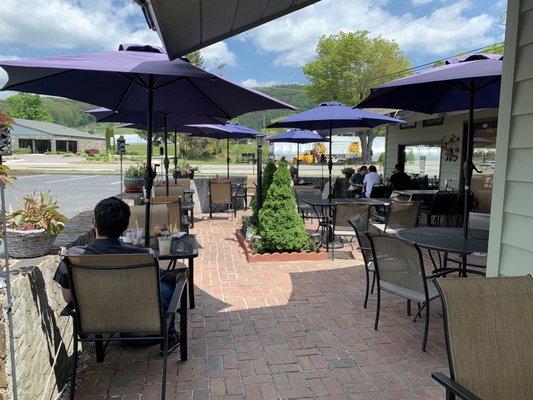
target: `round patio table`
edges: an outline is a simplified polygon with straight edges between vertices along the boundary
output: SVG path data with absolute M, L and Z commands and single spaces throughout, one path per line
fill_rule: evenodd
M 473 253 L 487 253 L 488 247 L 488 231 L 473 229 L 469 230 L 468 238 L 464 239 L 462 228 L 423 227 L 411 228 L 402 229 L 397 232 L 397 236 L 404 241 L 415 244 L 422 248 L 447 253 L 454 253 L 462 256 L 463 262 L 460 269 L 461 275 L 466 276 L 466 256 Z

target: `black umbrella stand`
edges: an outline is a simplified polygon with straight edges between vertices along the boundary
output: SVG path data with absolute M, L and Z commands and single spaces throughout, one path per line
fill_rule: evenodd
M 173 183 L 177 184 L 177 180 L 178 160 L 178 153 L 177 148 L 178 144 L 177 127 L 175 127 L 174 130 L 174 175 L 173 173 L 174 180 L 175 182 Z
M 147 248 L 150 244 L 151 225 L 150 216 L 150 202 L 152 191 L 154 176 L 154 172 L 152 166 L 152 151 L 153 117 L 154 78 L 152 74 L 148 78 L 148 88 L 147 86 L 148 95 L 147 130 L 147 161 L 144 176 L 144 180 L 145 194 L 144 198 L 145 206 L 145 224 L 144 229 L 145 239 L 144 243 Z M 163 386 L 162 391 L 166 390 Z
M 168 147 L 168 136 L 167 121 L 167 117 L 165 114 L 164 121 L 164 158 L 165 178 L 165 182 L 166 196 L 170 196 L 169 189 L 169 168 Z

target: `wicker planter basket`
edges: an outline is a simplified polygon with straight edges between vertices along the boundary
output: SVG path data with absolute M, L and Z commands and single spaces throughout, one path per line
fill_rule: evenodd
M 143 187 L 144 185 L 143 178 L 141 177 L 126 176 L 124 177 L 124 181 L 125 191 L 128 193 L 137 193 L 142 192 Z
M 8 228 L 6 232 L 9 255 L 14 258 L 33 258 L 43 256 L 49 254 L 57 234 L 46 233 L 43 229 L 36 230 L 22 231 L 10 229 Z

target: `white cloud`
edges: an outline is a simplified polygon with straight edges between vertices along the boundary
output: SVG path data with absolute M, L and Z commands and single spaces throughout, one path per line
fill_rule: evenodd
M 428 4 L 434 1 L 432 0 L 411 0 L 411 3 L 415 6 L 420 6 Z
M 254 42 L 260 52 L 273 53 L 277 54 L 273 64 L 287 66 L 300 66 L 313 58 L 315 54 L 316 45 L 320 36 L 332 34 L 342 31 L 368 30 L 371 36 L 382 36 L 388 39 L 396 40 L 404 51 L 414 51 L 446 56 L 445 52 L 452 53 L 459 50 L 467 50 L 472 47 L 479 47 L 497 40 L 489 35 L 489 31 L 498 22 L 493 16 L 483 13 L 470 17 L 465 15 L 474 0 L 457 0 L 437 8 L 429 15 L 419 18 L 410 13 L 393 15 L 386 0 L 324 0 L 318 3 L 244 34 L 245 38 Z M 419 2 L 428 0 L 412 0 Z
M 201 50 L 201 54 L 203 58 L 208 69 L 214 69 L 222 64 L 229 66 L 235 66 L 237 62 L 236 54 L 229 50 L 228 45 L 224 42 L 219 42 L 205 48 Z
M 136 13 L 140 15 L 140 8 L 130 2 L 126 2 L 122 5 L 118 6 L 107 0 L 1 0 L 0 5 L 0 43 L 12 45 L 20 44 L 37 49 L 74 49 L 79 48 L 85 50 L 116 49 L 118 44 L 124 42 L 142 41 L 143 43 L 160 44 L 156 33 L 149 31 L 145 24 L 136 25 L 129 23 L 128 18 Z
M 267 87 L 281 84 L 281 82 L 279 81 L 274 80 L 270 81 L 265 81 L 261 82 L 251 78 L 252 79 L 247 79 L 241 82 L 242 85 L 252 88 L 265 87 Z

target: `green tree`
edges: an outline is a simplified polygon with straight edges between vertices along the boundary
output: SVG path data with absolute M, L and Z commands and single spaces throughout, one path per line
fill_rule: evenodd
M 263 206 L 259 213 L 261 244 L 262 251 L 270 252 L 277 251 L 300 251 L 306 248 L 309 244 L 309 239 L 306 233 L 303 221 L 296 211 L 296 202 L 291 185 L 291 180 L 289 171 L 285 162 L 281 162 L 274 175 Z
M 191 63 L 192 64 L 196 66 L 201 68 L 205 68 L 205 61 L 202 55 L 201 54 L 200 50 L 198 50 L 188 54 L 187 57 Z
M 20 92 L 7 98 L 5 102 L 5 110 L 8 115 L 15 118 L 52 122 L 52 117 L 50 113 L 46 108 L 40 96 L 36 94 L 33 94 Z
M 355 105 L 362 101 L 370 92 L 371 88 L 388 81 L 398 78 L 407 74 L 410 67 L 410 63 L 407 57 L 400 49 L 397 43 L 385 39 L 381 37 L 372 38 L 366 30 L 348 33 L 342 32 L 333 35 L 321 37 L 317 46 L 315 59 L 302 67 L 303 71 L 309 82 L 307 89 L 310 98 L 317 103 L 325 101 L 338 101 L 348 105 Z M 385 130 L 371 130 L 358 132 L 361 142 L 362 160 L 365 164 L 371 162 L 371 152 L 373 140 L 376 135 L 382 134 Z
M 269 189 L 272 183 L 274 175 L 277 169 L 276 163 L 272 160 L 269 160 L 264 169 L 262 176 L 262 198 L 264 203 L 266 197 Z M 256 227 L 258 222 L 259 216 L 259 211 L 257 208 L 257 200 L 255 195 L 251 202 L 252 214 L 252 225 Z
M 107 126 L 105 131 L 106 149 L 107 150 L 112 150 L 112 148 L 114 145 L 114 130 L 111 126 Z

